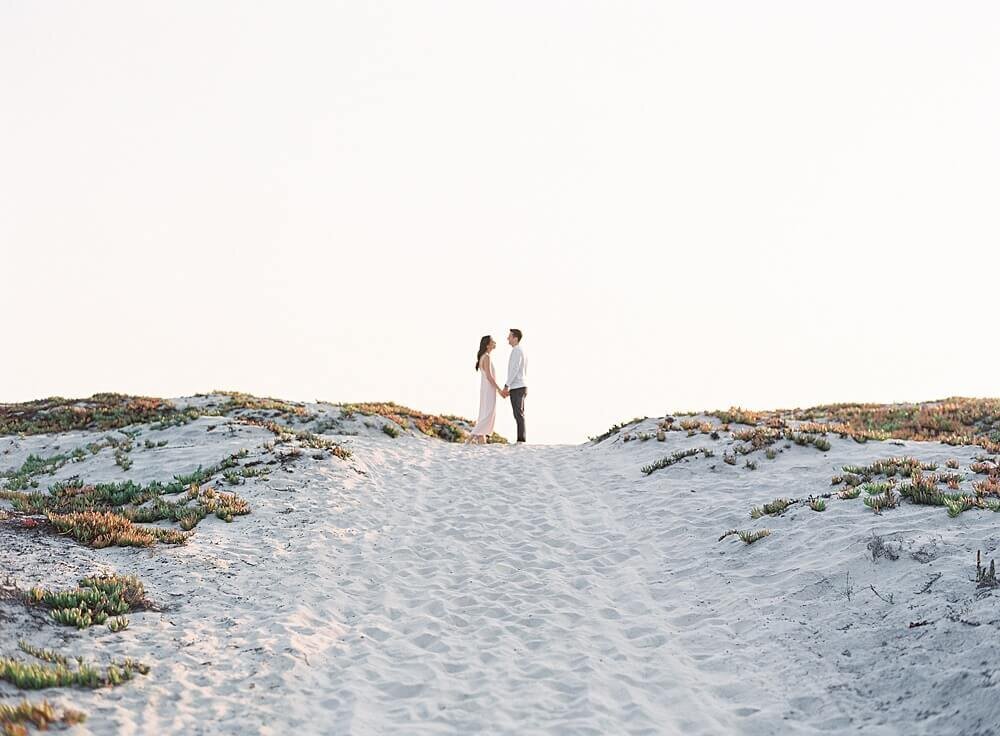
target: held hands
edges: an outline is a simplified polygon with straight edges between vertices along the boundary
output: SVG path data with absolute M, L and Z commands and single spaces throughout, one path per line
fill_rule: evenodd
M 500 391 L 501 396 L 504 398 L 508 398 L 510 393 L 509 389 L 505 387 L 505 388 Z

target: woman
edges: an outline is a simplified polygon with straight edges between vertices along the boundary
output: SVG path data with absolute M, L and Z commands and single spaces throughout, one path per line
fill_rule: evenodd
M 501 390 L 496 381 L 490 357 L 490 353 L 495 349 L 496 343 L 489 334 L 481 338 L 476 361 L 476 369 L 481 375 L 480 406 L 478 420 L 472 431 L 469 442 L 486 444 L 487 438 L 493 433 L 496 409 L 496 396 Z

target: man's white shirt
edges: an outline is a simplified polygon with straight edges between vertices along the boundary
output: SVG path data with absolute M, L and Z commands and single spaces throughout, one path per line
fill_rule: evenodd
M 509 358 L 508 369 L 508 375 L 506 385 L 509 389 L 526 388 L 526 359 L 520 345 L 513 347 Z

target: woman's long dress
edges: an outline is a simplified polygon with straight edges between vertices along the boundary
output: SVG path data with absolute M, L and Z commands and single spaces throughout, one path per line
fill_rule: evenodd
M 493 432 L 496 410 L 496 390 L 489 379 L 493 376 L 493 368 L 488 356 L 485 365 L 486 370 L 480 370 L 481 376 L 481 384 L 480 401 L 478 421 L 472 431 L 472 435 L 490 436 Z

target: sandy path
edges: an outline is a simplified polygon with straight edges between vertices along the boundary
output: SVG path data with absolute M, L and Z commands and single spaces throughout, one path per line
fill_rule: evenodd
M 341 644 L 344 653 L 329 660 L 330 684 L 337 696 L 334 733 L 418 732 L 665 733 L 675 724 L 689 733 L 717 731 L 722 724 L 703 710 L 697 725 L 685 722 L 682 714 L 699 705 L 694 686 L 700 679 L 687 658 L 669 645 L 669 601 L 654 588 L 658 575 L 652 546 L 636 544 L 635 516 L 609 507 L 607 486 L 581 448 L 457 448 L 425 442 L 418 460 L 387 457 L 369 470 L 371 483 L 358 486 L 386 510 L 385 525 L 380 534 L 359 536 L 338 554 L 343 577 L 333 592 L 332 608 L 342 610 L 350 632 Z M 372 528 L 371 503 L 359 503 L 347 520 L 353 526 Z

